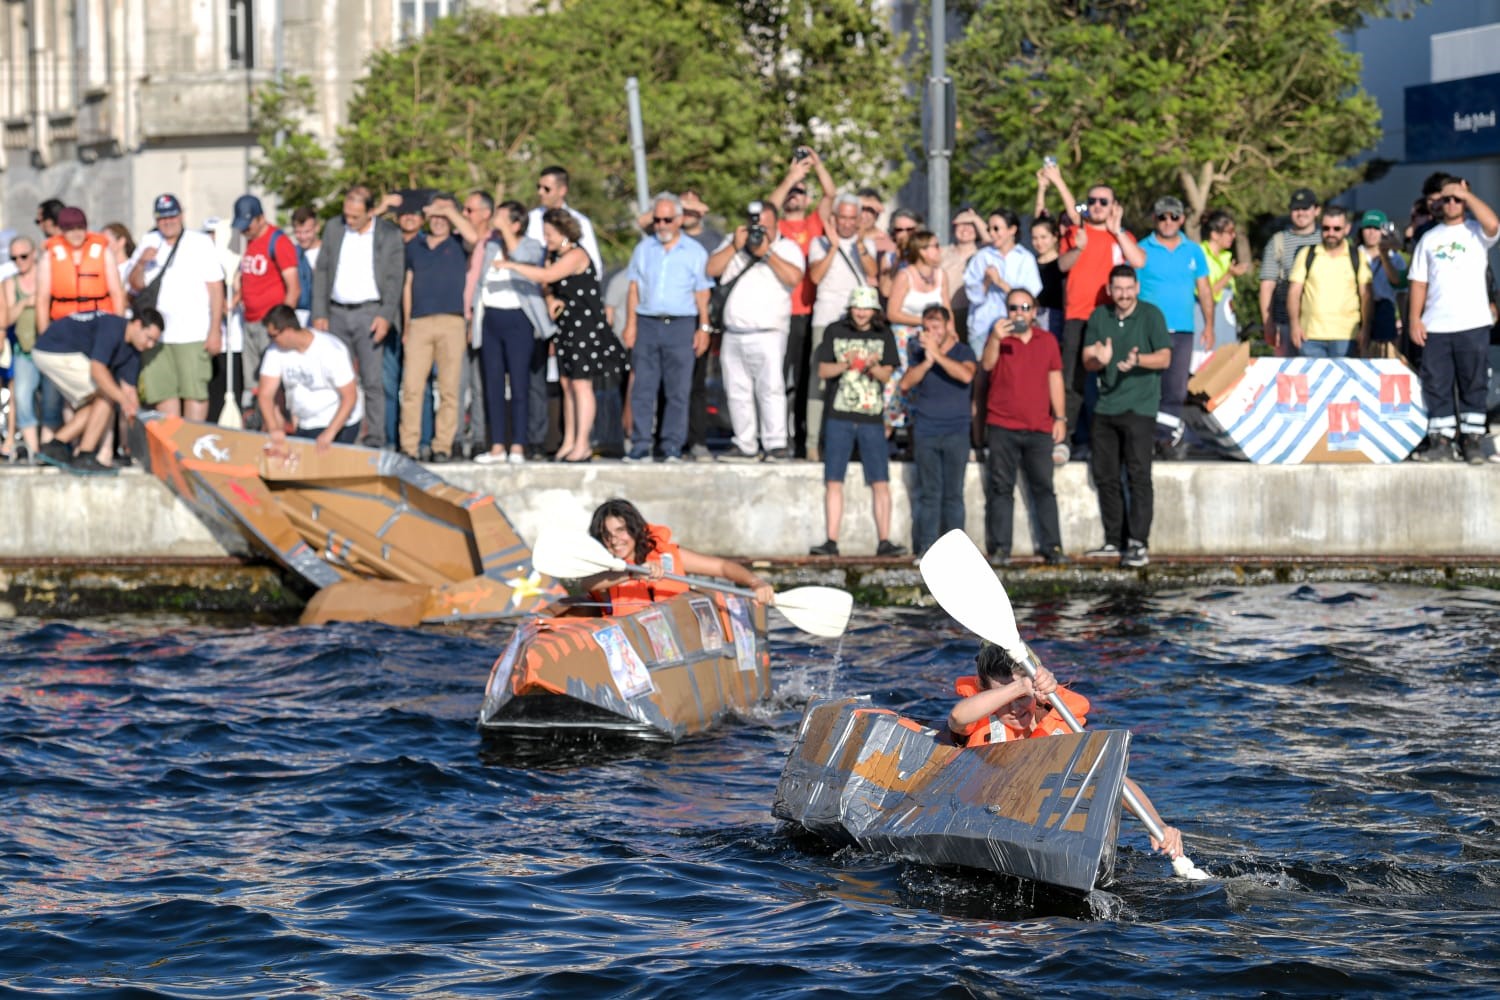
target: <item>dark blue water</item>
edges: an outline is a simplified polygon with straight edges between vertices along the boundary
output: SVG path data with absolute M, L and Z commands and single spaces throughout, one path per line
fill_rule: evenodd
M 1090 724 L 1134 730 L 1131 770 L 1215 881 L 1179 882 L 1128 819 L 1115 883 L 1081 901 L 994 877 L 942 871 L 832 847 L 777 828 L 769 806 L 803 704 L 811 694 L 860 692 L 927 721 L 946 715 L 952 676 L 966 670 L 976 645 L 938 612 L 861 611 L 843 646 L 776 631 L 778 699 L 764 710 L 684 746 L 628 749 L 486 743 L 473 725 L 488 664 L 508 630 L 420 631 L 354 626 L 311 628 L 226 627 L 179 619 L 0 624 L 0 993 L 9 996 L 248 996 L 1010 997 L 1346 995 L 1477 996 L 1500 991 L 1500 700 L 1496 700 L 1500 598 L 1489 592 L 1336 585 L 1058 601 L 1017 609 L 1040 657 L 1095 701 Z

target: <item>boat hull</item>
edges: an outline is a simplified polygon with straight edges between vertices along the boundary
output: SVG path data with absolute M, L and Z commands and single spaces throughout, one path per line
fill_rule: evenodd
M 1112 877 L 1129 743 L 1128 731 L 1104 731 L 1063 735 L 963 749 L 945 743 L 934 730 L 870 704 L 868 698 L 816 700 L 808 706 L 776 791 L 773 814 L 812 832 L 870 850 L 928 864 L 959 866 L 998 872 L 1082 892 Z
M 522 624 L 492 668 L 478 722 L 484 732 L 517 736 L 550 736 L 562 733 L 624 735 L 672 742 L 709 729 L 729 713 L 746 710 L 770 696 L 771 687 L 764 607 L 742 598 L 721 594 L 687 593 L 626 616 L 542 618 Z

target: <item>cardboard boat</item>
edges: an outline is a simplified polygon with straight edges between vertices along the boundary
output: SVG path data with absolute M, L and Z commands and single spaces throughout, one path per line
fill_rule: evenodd
M 375 620 L 399 625 L 519 616 L 533 613 L 563 594 L 561 586 L 531 567 L 531 553 L 491 495 L 456 488 L 410 459 L 392 452 L 339 444 L 319 453 L 313 441 L 290 437 L 285 456 L 268 455 L 269 435 L 142 411 L 136 426 L 134 453 L 214 530 L 248 540 L 252 549 L 273 559 L 318 590 L 302 618 L 304 624 L 332 620 Z
M 744 598 L 718 593 L 689 592 L 625 616 L 540 618 L 521 624 L 491 670 L 477 724 L 487 733 L 515 736 L 553 736 L 560 733 L 615 734 L 673 742 L 708 729 L 729 713 L 746 710 L 772 693 L 764 607 Z
M 921 863 L 984 869 L 1085 893 L 1113 876 L 1130 736 L 1126 731 L 1103 731 L 1045 737 L 964 749 L 945 743 L 938 732 L 888 710 L 873 707 L 867 697 L 812 701 L 808 706 L 776 791 L 773 815 L 826 837 Z

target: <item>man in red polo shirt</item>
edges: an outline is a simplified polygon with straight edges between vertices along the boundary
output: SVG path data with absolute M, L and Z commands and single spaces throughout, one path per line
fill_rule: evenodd
M 234 206 L 233 228 L 244 234 L 247 246 L 240 262 L 238 297 L 242 311 L 244 340 L 242 357 L 243 385 L 253 388 L 258 385 L 260 364 L 270 342 L 263 320 L 274 306 L 283 304 L 295 309 L 302 294 L 298 274 L 297 247 L 293 239 L 267 221 L 258 197 L 246 194 L 237 199 Z

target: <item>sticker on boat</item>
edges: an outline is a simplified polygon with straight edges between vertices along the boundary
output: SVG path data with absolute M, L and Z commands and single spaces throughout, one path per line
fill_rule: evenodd
M 627 639 L 622 626 L 614 625 L 594 633 L 593 638 L 604 652 L 617 689 L 624 698 L 629 699 L 652 693 L 654 688 L 649 672 L 637 652 Z
M 653 659 L 659 662 L 672 662 L 682 659 L 682 653 L 678 643 L 665 616 L 660 609 L 653 608 L 637 616 L 637 621 L 645 632 L 653 650 Z
M 726 600 L 731 622 L 739 669 L 743 671 L 756 670 L 756 638 L 749 604 L 745 599 L 729 595 Z
M 698 621 L 702 649 L 707 650 L 716 650 L 722 648 L 725 640 L 719 617 L 710 598 L 691 598 L 690 605 Z
M 228 449 L 221 446 L 222 437 L 218 434 L 206 434 L 196 439 L 192 447 L 192 453 L 198 460 L 212 460 L 219 463 L 228 462 L 231 457 L 231 453 Z

